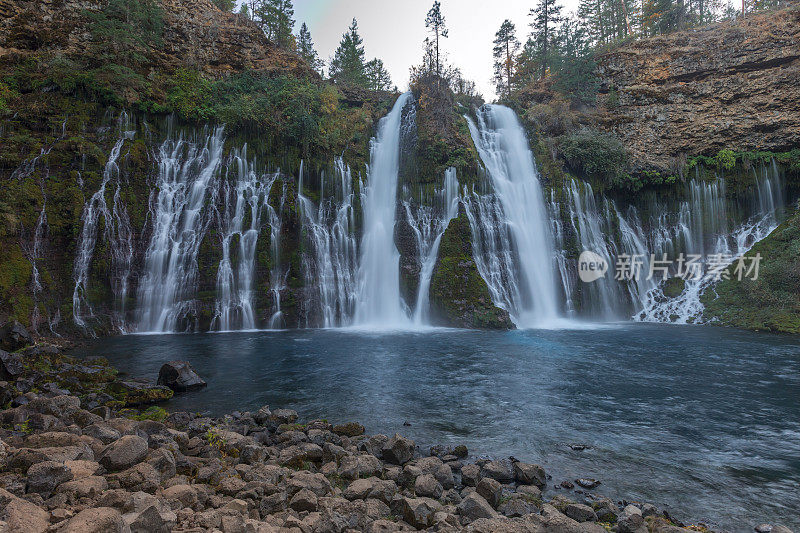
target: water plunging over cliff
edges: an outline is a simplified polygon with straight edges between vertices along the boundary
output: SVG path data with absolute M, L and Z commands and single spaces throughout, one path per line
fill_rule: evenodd
M 395 244 L 394 237 L 397 201 L 397 191 L 401 130 L 404 109 L 413 96 L 409 91 L 399 97 L 390 113 L 380 121 L 377 137 L 372 143 L 368 180 L 362 202 L 364 222 L 364 230 L 361 245 L 355 314 L 355 324 L 360 326 L 383 327 L 407 327 L 410 323 L 408 313 L 401 298 L 399 285 L 400 277 L 399 265 L 400 255 Z
M 176 330 L 179 318 L 192 308 L 198 270 L 197 261 L 200 245 L 210 220 L 205 205 L 209 194 L 214 194 L 223 149 L 223 128 L 219 127 L 212 132 L 204 135 L 202 141 L 188 142 L 182 135 L 177 139 L 169 139 L 161 145 L 158 156 L 159 170 L 156 189 L 150 195 L 150 214 L 152 234 L 145 258 L 144 274 L 139 287 L 139 318 L 138 331 L 143 332 L 168 332 Z
M 477 267 L 488 284 L 496 305 L 506 308 L 517 327 L 534 327 L 545 326 L 559 317 L 559 306 L 554 269 L 553 239 L 537 169 L 522 126 L 511 109 L 496 105 L 486 105 L 477 111 L 478 124 L 468 119 L 472 137 L 481 159 L 491 178 L 494 194 L 486 197 L 474 197 L 468 204 L 474 208 L 470 216 Z M 476 216 L 476 208 L 483 216 Z

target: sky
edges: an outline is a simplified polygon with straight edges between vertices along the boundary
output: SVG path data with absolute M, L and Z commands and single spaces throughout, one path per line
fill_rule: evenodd
M 320 57 L 328 63 L 353 17 L 357 17 L 360 33 L 364 41 L 366 59 L 381 58 L 392 77 L 393 83 L 401 90 L 407 89 L 410 67 L 421 62 L 424 40 L 427 35 L 424 20 L 434 0 L 294 0 L 296 26 L 295 34 L 303 22 L 307 24 Z M 523 43 L 529 32 L 529 10 L 536 4 L 536 0 L 441 0 L 442 10 L 449 32 L 449 38 L 443 40 L 441 46 L 447 54 L 449 63 L 460 68 L 465 78 L 474 81 L 486 100 L 494 100 L 492 45 L 496 31 L 507 17 L 517 26 L 517 38 Z M 565 13 L 577 9 L 578 0 L 565 0 Z

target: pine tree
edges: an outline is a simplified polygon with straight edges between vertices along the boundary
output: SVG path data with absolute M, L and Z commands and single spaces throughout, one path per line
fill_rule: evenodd
M 213 0 L 213 3 L 221 10 L 225 12 L 232 12 L 235 7 L 236 3 L 234 0 Z
M 297 38 L 297 52 L 309 65 L 313 69 L 318 71 L 322 68 L 322 63 L 314 47 L 314 44 L 306 23 L 302 23 Z
M 555 29 L 564 19 L 561 14 L 563 7 L 557 0 L 540 0 L 536 8 L 530 10 L 529 15 L 533 17 L 533 21 L 530 25 L 532 29 L 532 38 L 536 47 L 536 55 L 540 64 L 541 74 L 541 78 L 546 77 L 555 38 Z
M 358 33 L 358 29 L 357 20 L 354 18 L 351 25 L 348 30 L 343 36 L 331 62 L 329 67 L 330 77 L 337 83 L 343 83 L 366 87 L 367 83 L 367 79 L 365 69 L 365 56 L 363 44 L 363 40 Z
M 426 28 L 434 35 L 432 40 L 426 40 L 426 48 L 430 48 L 432 51 L 431 55 L 434 61 L 434 68 L 437 76 L 441 77 L 442 73 L 442 59 L 440 53 L 440 38 L 448 38 L 448 31 L 445 24 L 445 20 L 441 12 L 441 3 L 437 0 L 429 11 L 426 18 Z
M 365 73 L 367 80 L 368 88 L 375 91 L 387 91 L 391 89 L 392 81 L 389 73 L 386 69 L 382 60 L 375 58 L 367 63 L 365 66 Z
M 262 29 L 270 40 L 282 47 L 288 49 L 294 48 L 294 37 L 292 31 L 295 21 L 293 20 L 294 12 L 293 5 L 291 0 L 257 0 L 251 8 L 255 20 L 261 25 Z
M 510 20 L 506 19 L 502 24 L 495 37 L 493 51 L 495 80 L 498 94 L 506 96 L 511 92 L 511 88 L 514 66 L 514 59 L 519 49 L 520 44 L 515 34 L 516 29 L 514 25 Z

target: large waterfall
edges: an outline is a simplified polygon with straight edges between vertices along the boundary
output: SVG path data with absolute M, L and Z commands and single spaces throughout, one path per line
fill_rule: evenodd
M 197 260 L 200 246 L 210 219 L 205 208 L 208 194 L 214 194 L 222 156 L 223 140 L 223 128 L 219 127 L 199 141 L 188 141 L 183 136 L 165 141 L 160 148 L 158 181 L 150 200 L 150 214 L 152 226 L 152 236 L 145 257 L 144 276 L 139 285 L 139 303 L 140 307 L 138 328 L 139 332 L 168 332 L 176 330 L 179 318 L 186 313 L 193 304 L 198 270 Z
M 473 236 L 477 249 L 478 265 L 498 303 L 508 310 L 517 327 L 537 327 L 551 323 L 560 316 L 554 269 L 554 252 L 549 220 L 537 169 L 522 126 L 512 110 L 503 106 L 487 105 L 477 111 L 478 124 L 469 119 L 469 125 L 474 143 L 489 174 L 494 191 L 494 198 L 476 199 L 478 208 L 487 219 L 480 218 L 481 231 L 473 227 Z M 478 222 L 473 210 L 472 223 Z M 494 227 L 486 227 L 487 222 Z
M 373 140 L 366 191 L 363 195 L 363 232 L 360 257 L 355 315 L 355 323 L 361 326 L 396 327 L 407 327 L 410 321 L 400 295 L 399 253 L 394 240 L 397 198 L 401 130 L 404 108 L 413 95 L 409 91 L 398 98 L 391 112 L 380 121 L 377 138 Z

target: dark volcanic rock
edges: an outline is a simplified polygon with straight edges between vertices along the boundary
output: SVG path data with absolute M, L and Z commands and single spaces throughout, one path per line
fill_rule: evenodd
M 6 324 L 0 328 L 0 349 L 6 350 L 12 352 L 25 348 L 33 343 L 32 337 L 25 327 L 15 320 Z
M 208 385 L 194 370 L 188 362 L 184 361 L 170 361 L 162 366 L 160 370 L 157 382 L 160 385 L 164 385 L 177 392 L 181 392 L 198 389 Z

